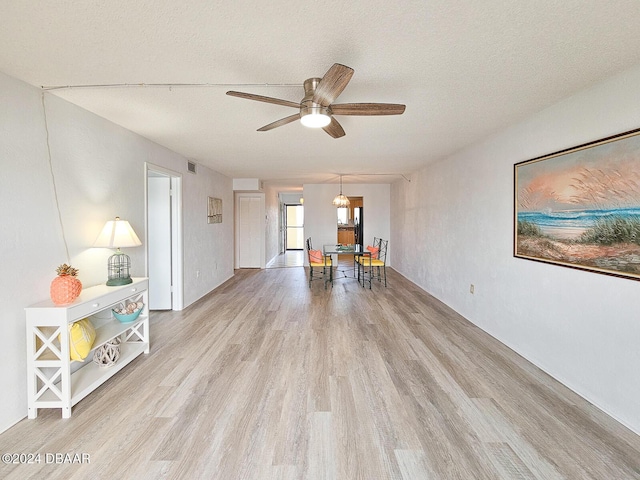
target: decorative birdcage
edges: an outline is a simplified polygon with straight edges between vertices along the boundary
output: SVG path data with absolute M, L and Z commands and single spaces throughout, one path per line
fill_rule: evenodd
M 106 284 L 109 286 L 113 286 L 124 285 L 132 283 L 132 279 L 130 275 L 131 261 L 129 256 L 123 253 L 118 249 L 115 254 L 109 257 L 108 262 L 108 280 Z

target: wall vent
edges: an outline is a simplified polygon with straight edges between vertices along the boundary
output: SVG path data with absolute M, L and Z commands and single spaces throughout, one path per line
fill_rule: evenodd
M 192 162 L 193 161 L 188 161 L 188 171 L 194 174 L 196 174 L 197 173 L 196 168 L 196 163 Z

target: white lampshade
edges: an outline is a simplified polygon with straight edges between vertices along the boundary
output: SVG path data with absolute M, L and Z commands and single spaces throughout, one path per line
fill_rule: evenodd
M 118 248 L 123 248 L 139 246 L 142 244 L 138 237 L 128 222 L 117 217 L 112 221 L 107 221 L 104 227 L 94 243 L 93 247 Z

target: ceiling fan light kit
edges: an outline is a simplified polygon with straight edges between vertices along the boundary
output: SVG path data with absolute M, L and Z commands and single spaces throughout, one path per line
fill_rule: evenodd
M 301 123 L 305 126 L 311 128 L 322 128 L 330 124 L 331 118 L 327 112 L 325 108 L 323 112 L 323 107 L 308 107 L 304 113 L 301 108 L 300 119 Z
M 332 104 L 346 87 L 354 73 L 352 68 L 336 63 L 326 73 L 322 78 L 308 78 L 304 83 L 305 96 L 299 104 L 291 101 L 234 91 L 228 91 L 227 95 L 268 103 L 291 107 L 299 109 L 299 113 L 281 119 L 259 128 L 258 131 L 268 131 L 295 121 L 299 119 L 303 125 L 312 128 L 321 128 L 333 138 L 339 138 L 345 135 L 345 131 L 333 115 L 357 115 L 362 116 L 385 115 L 401 115 L 405 110 L 405 105 L 398 104 L 370 103 Z

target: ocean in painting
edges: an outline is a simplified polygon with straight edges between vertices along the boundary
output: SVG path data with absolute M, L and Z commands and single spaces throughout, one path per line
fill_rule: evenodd
M 538 226 L 544 235 L 560 239 L 576 239 L 585 231 L 594 225 L 598 220 L 617 217 L 628 219 L 635 219 L 640 220 L 640 208 L 624 208 L 622 209 L 596 210 L 573 210 L 538 212 L 518 212 L 518 220 L 530 222 Z

